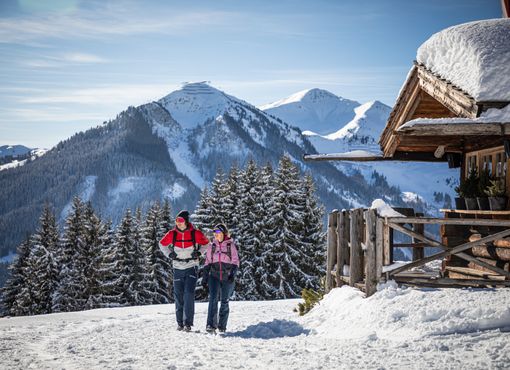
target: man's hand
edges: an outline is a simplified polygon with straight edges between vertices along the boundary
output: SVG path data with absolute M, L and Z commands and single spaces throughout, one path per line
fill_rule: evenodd
M 170 259 L 176 259 L 177 257 L 177 255 L 175 251 L 173 250 L 171 250 L 169 256 Z

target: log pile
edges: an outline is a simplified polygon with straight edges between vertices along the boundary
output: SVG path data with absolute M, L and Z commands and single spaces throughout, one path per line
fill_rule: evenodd
M 494 242 L 482 244 L 472 247 L 469 254 L 486 263 L 492 266 L 496 266 L 506 271 L 510 272 L 510 238 L 494 240 Z M 466 279 L 476 279 L 494 280 L 501 281 L 506 278 L 474 262 L 459 264 L 457 259 L 456 261 L 449 260 L 444 265 L 444 271 L 448 274 L 448 278 L 468 280 Z M 470 243 L 479 240 L 483 237 L 480 233 L 473 233 L 469 238 Z

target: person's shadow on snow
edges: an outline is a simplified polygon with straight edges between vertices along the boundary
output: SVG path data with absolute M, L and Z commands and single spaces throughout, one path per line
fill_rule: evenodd
M 301 325 L 295 322 L 286 320 L 278 320 L 276 319 L 270 322 L 263 322 L 249 326 L 245 329 L 241 331 L 226 333 L 225 336 L 230 337 L 250 338 L 265 339 L 269 339 L 287 337 L 295 337 L 303 334 L 308 335 L 310 331 L 308 329 L 304 329 Z

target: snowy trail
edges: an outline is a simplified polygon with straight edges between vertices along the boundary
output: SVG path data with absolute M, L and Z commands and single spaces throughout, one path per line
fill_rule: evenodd
M 499 323 L 505 329 L 510 322 L 506 316 L 509 291 L 485 292 L 458 291 L 452 296 L 439 290 L 433 293 L 417 290 L 381 292 L 369 299 L 362 299 L 359 293 L 350 288 L 341 288 L 312 313 L 302 318 L 292 311 L 299 300 L 255 302 L 232 302 L 229 332 L 225 337 L 204 334 L 207 304 L 199 302 L 196 307 L 195 329 L 200 329 L 202 333 L 182 333 L 175 330 L 174 305 L 167 305 L 95 310 L 70 313 L 0 319 L 0 368 L 5 369 L 191 369 L 199 368 L 270 369 L 349 369 L 357 368 L 442 369 L 509 368 L 510 330 L 492 329 L 477 331 L 475 326 L 465 324 L 463 334 L 437 334 L 438 328 L 447 333 L 450 327 L 459 327 L 459 320 L 467 323 L 477 311 L 465 311 L 466 318 L 455 321 L 447 307 L 441 307 L 464 296 L 467 307 L 481 300 L 487 302 L 487 308 L 478 312 L 483 316 L 493 312 L 491 323 Z M 415 302 L 419 309 L 409 308 L 410 302 Z M 417 323 L 413 326 L 406 319 L 406 315 Z M 392 322 L 375 325 L 381 319 Z M 353 318 L 357 322 L 349 322 L 349 317 Z M 426 303 L 423 298 L 430 299 L 430 303 Z M 420 316 L 412 317 L 412 311 Z

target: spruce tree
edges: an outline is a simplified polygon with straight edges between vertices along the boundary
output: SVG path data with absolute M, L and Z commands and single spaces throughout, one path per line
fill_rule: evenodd
M 36 232 L 32 237 L 30 251 L 28 259 L 28 264 L 30 272 L 30 277 L 25 281 L 32 293 L 31 310 L 33 314 L 46 314 L 52 312 L 52 303 L 53 295 L 57 287 L 59 271 L 56 259 L 56 255 L 58 251 L 59 236 L 54 214 L 48 205 L 46 205 L 40 218 L 39 222 L 39 226 Z
M 83 220 L 84 210 L 84 206 L 81 200 L 77 196 L 73 200 L 72 209 L 65 222 L 64 233 L 60 246 L 58 257 L 59 272 L 58 285 L 53 297 L 53 312 L 67 312 L 83 309 L 87 300 L 83 293 L 84 289 L 86 289 L 84 279 L 84 266 L 86 263 L 83 259 L 85 245 L 84 244 L 84 224 Z
M 300 284 L 305 273 L 301 270 L 300 260 L 307 257 L 304 252 L 306 248 L 303 241 L 304 231 L 304 226 L 302 218 L 304 211 L 303 197 L 304 197 L 299 174 L 299 170 L 292 162 L 289 156 L 283 156 L 280 161 L 278 169 L 275 174 L 274 181 L 274 198 L 269 210 L 272 216 L 273 222 L 269 239 L 271 248 L 262 252 L 262 256 L 270 272 L 267 277 L 268 290 L 264 292 L 264 298 L 284 298 L 299 297 L 301 290 Z
M 201 196 L 199 200 L 195 210 L 192 216 L 193 223 L 195 227 L 196 227 L 206 234 L 210 233 L 214 227 L 213 202 L 212 196 L 208 188 L 205 186 L 201 193 Z
M 259 230 L 260 223 L 263 222 L 262 218 L 263 207 L 261 195 L 263 192 L 261 180 L 261 173 L 254 161 L 250 159 L 239 178 L 239 194 L 242 195 L 238 201 L 237 214 L 239 218 L 238 225 L 238 230 L 236 238 L 236 243 L 238 246 L 240 258 L 242 259 L 238 274 L 239 278 L 236 290 L 236 295 L 238 298 L 251 299 L 256 299 L 256 282 L 253 278 L 253 274 L 255 269 L 255 251 Z
M 164 256 L 159 247 L 159 242 L 162 237 L 160 230 L 161 218 L 161 210 L 159 204 L 155 203 L 148 211 L 145 222 L 141 231 L 143 251 L 145 251 L 148 279 L 146 290 L 149 294 L 151 304 L 160 304 L 169 303 L 171 299 L 170 295 L 171 291 L 170 287 L 172 282 L 170 274 L 171 268 L 169 260 Z
M 104 234 L 107 230 L 102 223 L 89 202 L 85 207 L 83 220 L 84 226 L 84 243 L 83 258 L 86 263 L 83 267 L 84 275 L 84 297 L 86 300 L 85 308 L 89 309 L 101 307 L 100 298 L 102 289 L 101 284 L 102 277 L 101 272 L 102 257 Z
M 22 294 L 24 287 L 26 287 L 26 282 L 27 276 L 25 276 L 31 272 L 27 270 L 27 262 L 30 251 L 30 240 L 28 236 L 17 248 L 15 259 L 9 267 L 10 272 L 10 276 L 2 290 L 2 315 L 10 315 L 14 316 L 28 314 L 18 303 L 17 301 L 22 295 L 30 292 L 26 291 Z

